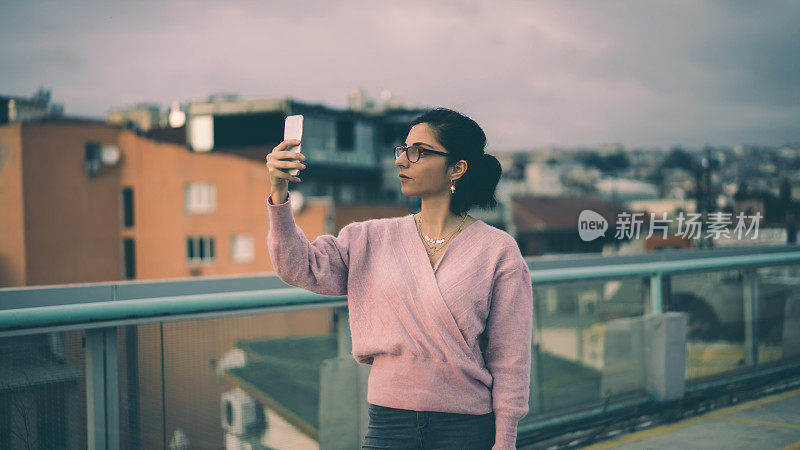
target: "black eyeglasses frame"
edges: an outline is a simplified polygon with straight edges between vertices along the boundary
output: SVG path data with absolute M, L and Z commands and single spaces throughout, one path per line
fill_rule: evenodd
M 409 146 L 399 145 L 394 148 L 395 159 L 399 157 L 402 152 L 406 151 L 407 158 L 408 154 L 407 150 L 410 148 L 416 148 L 418 152 L 416 160 L 412 160 L 408 157 L 410 162 L 415 163 L 419 161 L 419 156 L 424 153 L 446 156 L 448 155 L 448 153 L 432 150 L 419 146 Z

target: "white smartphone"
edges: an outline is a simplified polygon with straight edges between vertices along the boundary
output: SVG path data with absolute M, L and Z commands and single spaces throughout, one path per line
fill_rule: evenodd
M 300 140 L 302 139 L 303 121 L 303 116 L 301 115 L 286 116 L 285 125 L 284 140 L 293 139 Z M 289 146 L 286 150 L 299 153 L 301 150 L 301 145 Z M 295 177 L 299 173 L 299 169 L 289 169 L 287 173 Z

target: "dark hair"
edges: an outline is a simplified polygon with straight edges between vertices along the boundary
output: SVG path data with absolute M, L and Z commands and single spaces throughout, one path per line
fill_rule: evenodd
M 435 108 L 420 115 L 412 121 L 411 127 L 423 123 L 428 124 L 437 140 L 448 151 L 447 164 L 451 166 L 463 159 L 468 163 L 467 171 L 455 183 L 455 191 L 451 198 L 449 210 L 455 214 L 460 215 L 468 211 L 475 205 L 484 208 L 494 209 L 497 204 L 495 192 L 502 170 L 499 161 L 492 155 L 485 153 L 486 135 L 479 125 L 472 119 L 455 111 L 445 108 Z

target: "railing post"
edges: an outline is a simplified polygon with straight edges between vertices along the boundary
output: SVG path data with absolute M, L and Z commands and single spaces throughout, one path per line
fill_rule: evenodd
M 658 401 L 673 400 L 683 398 L 685 390 L 686 339 L 687 316 L 684 312 L 668 312 L 663 314 L 645 316 L 644 325 L 644 352 L 643 359 L 645 367 L 646 388 Z
M 336 330 L 338 345 L 338 356 L 343 357 L 350 356 L 352 352 L 352 338 L 350 334 L 349 321 L 349 313 L 348 308 L 346 306 L 342 307 L 333 308 L 334 320 Z
M 650 314 L 659 314 L 663 313 L 663 277 L 662 272 L 656 272 L 650 276 Z
M 743 300 L 745 335 L 745 361 L 748 366 L 753 366 L 757 365 L 758 359 L 759 309 L 758 300 L 759 294 L 757 269 L 748 269 L 743 271 Z
M 542 306 L 543 302 L 540 301 L 540 296 L 536 293 L 548 293 L 552 291 L 548 289 L 542 289 L 541 286 L 538 290 L 534 289 L 533 294 L 534 307 L 533 312 L 532 358 L 532 368 L 530 392 L 532 400 L 532 414 L 538 414 L 543 411 L 544 399 L 543 385 L 544 381 L 541 365 L 541 351 L 540 347 L 541 339 L 541 328 Z
M 104 328 L 90 329 L 86 331 L 86 350 L 85 348 L 87 411 L 87 445 L 90 450 L 119 450 L 119 400 L 118 385 L 117 336 L 115 327 Z
M 368 413 L 366 395 L 370 365 L 357 363 L 351 352 L 352 345 L 348 317 L 348 307 L 333 307 L 334 320 L 338 344 L 338 356 L 323 361 L 320 371 L 319 426 L 319 446 L 320 450 L 351 448 L 360 448 L 368 423 Z

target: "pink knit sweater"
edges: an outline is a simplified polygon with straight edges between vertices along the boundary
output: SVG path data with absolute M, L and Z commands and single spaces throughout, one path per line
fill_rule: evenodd
M 421 411 L 437 411 L 473 414 L 495 412 L 496 434 L 494 450 L 515 448 L 518 421 L 529 412 L 532 329 L 532 288 L 530 272 L 513 238 L 508 234 L 479 220 L 469 225 L 453 238 L 435 266 L 431 266 L 412 215 L 350 223 L 337 236 L 323 235 L 310 242 L 294 221 L 290 200 L 275 206 L 270 195 L 267 200 L 269 216 L 268 248 L 271 260 L 280 280 L 322 295 L 347 295 L 353 354 L 357 362 L 372 365 L 368 379 L 367 400 L 376 405 Z

